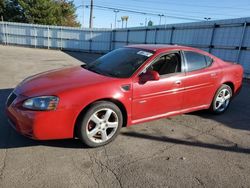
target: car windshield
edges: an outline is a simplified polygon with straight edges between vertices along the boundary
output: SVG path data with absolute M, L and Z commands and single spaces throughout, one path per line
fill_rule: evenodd
M 84 67 L 85 68 L 96 73 L 108 76 L 120 78 L 127 78 L 131 76 L 149 57 L 153 55 L 153 52 L 136 48 L 120 48 L 110 52 Z

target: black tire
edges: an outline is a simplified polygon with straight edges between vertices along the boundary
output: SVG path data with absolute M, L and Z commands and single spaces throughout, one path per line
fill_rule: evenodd
M 119 133 L 123 123 L 123 117 L 121 111 L 118 106 L 117 107 L 114 103 L 107 101 L 100 101 L 93 103 L 91 106 L 83 116 L 80 121 L 77 128 L 77 134 L 78 138 L 82 140 L 83 143 L 89 147 L 97 147 L 105 145 L 113 141 Z M 112 111 L 112 115 L 109 117 L 114 116 L 115 122 L 116 120 L 118 124 L 117 128 L 113 128 L 113 131 L 110 138 L 108 140 L 98 143 L 95 141 L 101 141 L 102 139 L 102 134 L 98 133 L 103 131 L 105 129 L 99 128 L 102 126 L 101 125 L 91 122 L 90 124 L 91 119 L 89 118 L 93 117 L 92 115 L 100 113 L 105 112 L 106 109 L 110 109 Z M 100 136 L 99 140 L 93 136 L 92 138 L 88 138 L 91 136 L 88 136 L 90 134 L 91 130 L 90 130 L 89 134 L 87 132 L 89 131 L 89 127 L 91 123 L 94 124 L 94 129 L 97 129 L 96 125 L 101 126 L 98 128 L 101 131 L 97 132 L 96 136 L 100 135 Z M 111 128 L 106 127 L 105 132 L 107 133 Z M 103 115 L 105 119 L 105 114 Z
M 214 114 L 221 114 L 225 112 L 228 108 L 231 102 L 232 96 L 233 95 L 232 88 L 229 86 L 225 84 L 224 84 L 216 91 L 218 92 L 216 92 L 210 107 L 210 111 Z M 217 101 L 217 97 L 220 95 L 223 90 L 227 92 L 230 96 L 230 99 L 229 97 L 227 104 L 225 100 L 225 106 L 223 106 L 220 108 L 218 108 L 218 104 L 219 102 Z

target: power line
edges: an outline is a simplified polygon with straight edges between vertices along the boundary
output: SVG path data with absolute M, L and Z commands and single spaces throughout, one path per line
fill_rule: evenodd
M 204 11 L 203 12 L 195 11 L 186 11 L 180 10 L 182 11 L 175 9 L 169 9 L 157 8 L 157 10 L 165 11 L 169 12 L 173 12 L 190 13 L 194 13 L 199 14 L 205 16 L 207 16 L 209 14 L 221 16 L 221 15 L 226 16 L 234 17 L 238 17 L 241 15 L 236 15 L 221 13 L 216 13 Z M 129 8 L 130 8 L 132 7 L 127 5 L 129 4 L 124 5 L 124 4 L 111 3 L 116 6 L 118 6 L 124 8 L 124 7 Z M 152 7 L 140 6 L 140 8 L 144 8 L 140 10 L 144 11 L 147 11 L 152 10 Z M 106 3 L 104 1 L 100 1 L 98 0 L 98 2 L 102 3 Z M 182 15 L 185 16 L 191 16 L 189 15 Z
M 163 14 L 157 13 L 159 14 L 155 13 L 154 13 L 139 11 L 128 9 L 114 7 L 110 7 L 98 5 L 92 5 L 95 7 L 107 9 L 114 11 L 112 10 L 118 10 L 122 12 L 127 12 L 139 14 L 146 15 L 157 16 L 158 18 L 158 16 Z M 193 18 L 187 17 L 177 16 L 165 14 L 163 16 L 165 17 L 178 19 L 185 20 L 197 21 L 201 21 L 203 19 Z
M 165 16 L 165 14 L 171 16 L 179 16 L 187 18 L 191 18 L 198 19 L 200 19 L 196 17 L 198 16 L 192 16 L 185 14 L 179 14 L 177 13 L 169 15 L 171 14 L 167 14 L 171 11 L 167 11 L 168 13 L 162 11 L 160 14 L 164 14 Z M 144 11 L 148 13 L 151 13 L 159 15 L 159 12 L 154 12 L 149 10 L 148 8 L 148 10 L 142 9 L 144 10 L 140 9 L 137 9 L 129 7 L 125 7 L 128 8 L 131 10 L 136 11 L 141 11 L 145 12 Z M 124 7 L 120 6 L 115 6 L 116 8 L 120 8 L 124 9 Z M 206 16 L 208 15 L 204 15 L 200 17 Z M 166 9 L 164 10 L 165 9 L 160 9 L 166 11 Z M 104 5 L 100 4 L 98 4 L 102 6 Z M 176 12 L 175 10 L 174 12 Z
M 137 4 L 133 7 L 132 8 L 133 3 L 121 4 L 118 0 L 118 3 L 112 1 L 112 6 L 108 6 L 105 4 L 109 3 L 105 0 L 105 2 L 101 0 L 95 0 L 97 5 L 93 5 L 94 8 L 100 10 L 109 11 L 128 12 L 126 13 L 145 15 L 146 17 L 150 16 L 159 17 L 161 21 L 161 17 L 165 17 L 166 22 L 166 18 L 170 18 L 183 20 L 198 21 L 203 21 L 203 17 L 208 17 L 214 19 L 212 20 L 219 19 L 221 18 L 211 17 L 212 16 L 217 15 L 230 16 L 235 18 L 238 15 L 233 15 L 218 13 L 212 13 L 211 11 L 207 12 L 206 10 L 201 12 L 195 11 L 188 11 L 188 10 L 184 8 L 184 10 L 168 8 L 164 9 L 163 7 L 157 8 L 149 7 L 150 5 L 148 4 L 153 4 L 157 6 L 158 5 L 163 4 L 165 3 L 159 0 L 154 0 L 154 2 L 151 1 L 151 2 L 143 0 L 136 0 L 137 3 L 142 4 L 142 3 L 149 6 L 141 6 Z M 175 4 L 187 6 L 197 7 L 216 7 L 214 6 L 199 5 L 195 5 L 184 3 L 186 4 L 173 3 L 169 3 L 169 5 Z M 190 15 L 188 14 L 193 14 L 191 13 L 201 14 L 196 16 L 194 15 Z M 229 8 L 236 8 L 237 10 L 237 7 L 226 7 Z M 77 7 L 84 7 L 83 5 L 81 5 Z M 85 6 L 86 7 L 89 8 L 89 4 Z M 134 0 L 127 0 L 130 1 L 136 1 Z M 180 13 L 185 13 L 183 14 L 178 14 Z M 173 14 L 170 12 L 174 12 Z M 169 1 L 167 0 L 164 2 Z M 160 12 L 155 12 L 158 11 Z
M 191 4 L 185 3 L 181 3 L 171 2 L 171 4 L 181 6 L 187 6 L 198 7 L 211 8 L 226 9 L 232 9 L 236 10 L 234 9 L 249 11 L 249 8 L 236 7 L 220 6 L 203 5 Z M 141 0 L 130 0 L 133 1 L 145 3 L 155 4 L 156 3 L 165 3 L 162 1 L 158 1 L 154 0 L 153 2 L 151 1 L 152 2 Z

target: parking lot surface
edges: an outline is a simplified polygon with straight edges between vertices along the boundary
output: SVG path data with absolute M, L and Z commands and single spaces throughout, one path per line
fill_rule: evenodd
M 85 148 L 79 140 L 35 141 L 24 137 L 15 132 L 8 124 L 4 111 L 5 102 L 8 95 L 17 84 L 26 77 L 44 71 L 57 68 L 76 65 L 93 60 L 100 55 L 93 54 L 70 52 L 64 52 L 51 50 L 16 47 L 0 46 L 0 188 L 25 187 L 56 187 L 60 188 L 69 187 L 176 187 L 250 187 L 250 84 L 245 81 L 241 93 L 233 101 L 227 112 L 218 116 L 212 115 L 205 111 L 197 112 L 159 120 L 122 129 L 121 133 L 115 141 L 103 147 L 93 149 Z

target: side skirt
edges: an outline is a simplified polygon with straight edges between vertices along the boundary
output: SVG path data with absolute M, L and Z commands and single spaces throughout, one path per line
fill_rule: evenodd
M 207 109 L 210 107 L 210 104 L 206 104 L 208 105 L 203 105 L 199 106 L 186 109 L 183 109 L 179 111 L 175 111 L 162 114 L 158 115 L 145 118 L 133 120 L 131 121 L 131 125 L 138 124 L 138 123 L 142 123 L 150 121 L 159 119 L 168 117 L 182 114 L 191 112 L 200 110 Z M 128 126 L 130 126 L 129 124 Z

